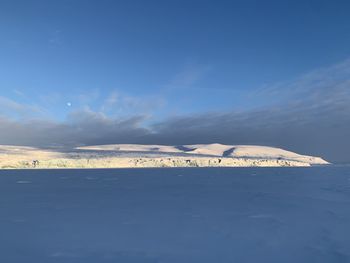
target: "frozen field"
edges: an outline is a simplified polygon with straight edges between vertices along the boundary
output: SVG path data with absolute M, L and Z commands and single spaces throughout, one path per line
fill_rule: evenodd
M 177 263 L 266 262 L 271 263 L 350 262 L 350 167 L 315 167 L 311 168 L 216 168 L 154 169 L 86 170 L 24 170 L 0 171 L 0 263 L 54 263 L 59 262 L 76 263 Z

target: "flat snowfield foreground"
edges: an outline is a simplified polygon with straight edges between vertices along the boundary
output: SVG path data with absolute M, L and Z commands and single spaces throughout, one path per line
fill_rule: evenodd
M 210 144 L 186 145 L 173 146 L 155 145 L 121 144 L 116 145 L 108 145 L 81 147 L 72 149 L 40 149 L 27 147 L 11 146 L 0 146 L 0 169 L 49 168 L 119 168 L 190 167 L 250 167 L 255 166 L 270 167 L 293 166 L 305 166 L 329 164 L 328 162 L 319 157 L 303 155 L 277 148 L 262 146 L 234 145 Z
M 304 168 L 209 168 L 66 170 L 0 170 L 0 262 L 9 263 L 159 263 L 221 263 L 244 262 L 293 263 L 346 263 L 350 261 L 350 167 L 326 167 Z

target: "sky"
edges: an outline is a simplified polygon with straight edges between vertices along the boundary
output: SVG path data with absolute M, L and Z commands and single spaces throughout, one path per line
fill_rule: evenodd
M 350 32 L 350 1 L 285 1 L 231 1 L 181 0 L 173 1 L 45 0 L 16 1 L 0 0 L 0 144 L 23 145 L 42 147 L 86 145 L 116 143 L 175 144 L 213 143 L 270 145 L 306 154 L 321 156 L 335 163 L 350 163 Z

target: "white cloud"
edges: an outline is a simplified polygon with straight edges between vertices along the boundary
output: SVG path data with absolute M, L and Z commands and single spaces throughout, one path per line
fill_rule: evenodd
M 153 114 L 152 113 L 165 105 L 165 100 L 160 96 L 145 96 L 141 97 L 131 96 L 114 90 L 104 101 L 101 107 L 100 106 L 100 111 L 106 114 L 110 114 L 114 116 L 128 116 L 136 114 L 136 115 L 141 113 L 145 115 Z
M 16 101 L 6 97 L 0 96 L 0 114 L 7 115 L 15 117 L 22 117 L 35 116 L 40 115 L 44 113 L 44 109 L 36 105 L 32 105 L 23 103 L 20 103 Z
M 204 77 L 207 72 L 212 68 L 208 65 L 202 65 L 194 63 L 189 63 L 169 81 L 170 82 L 165 85 L 166 90 L 181 89 L 188 88 L 194 86 L 200 79 Z

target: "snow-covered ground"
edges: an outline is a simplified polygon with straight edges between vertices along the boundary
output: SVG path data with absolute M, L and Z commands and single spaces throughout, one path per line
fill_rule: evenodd
M 105 145 L 81 147 L 67 150 L 47 149 L 46 150 L 27 147 L 5 146 L 0 146 L 0 168 L 107 168 L 123 168 L 146 167 L 221 167 L 264 166 L 268 167 L 275 166 L 304 166 L 328 164 L 328 162 L 319 157 L 307 156 L 277 148 L 261 146 L 235 145 L 209 144 L 172 146 L 154 145 L 121 144 L 117 145 Z
M 350 167 L 325 166 L 306 168 L 210 168 L 142 169 L 62 170 L 0 170 L 0 262 L 9 263 L 37 262 L 50 263 L 200 263 L 264 262 L 273 263 L 350 263 Z

